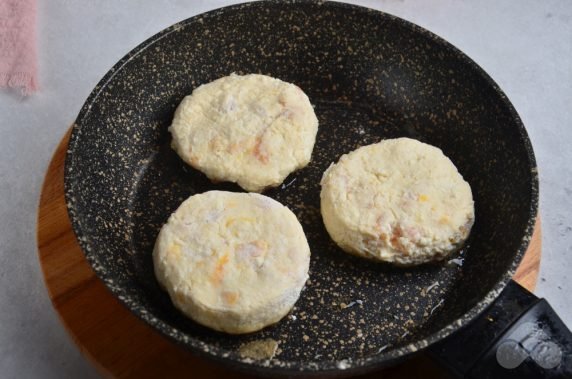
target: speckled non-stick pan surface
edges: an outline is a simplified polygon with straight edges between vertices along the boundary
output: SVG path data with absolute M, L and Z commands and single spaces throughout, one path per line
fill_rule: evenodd
M 441 339 L 467 323 L 490 303 L 509 280 L 526 248 L 536 216 L 537 198 L 537 175 L 532 149 L 519 117 L 501 90 L 476 64 L 451 45 L 420 27 L 381 12 L 338 3 L 282 2 L 257 2 L 216 10 L 173 25 L 134 49 L 108 72 L 88 98 L 74 125 L 65 166 L 65 192 L 72 224 L 84 252 L 100 278 L 127 307 L 158 330 L 192 350 L 255 371 L 352 373 L 390 364 Z M 264 73 L 299 85 L 314 103 L 320 126 L 311 164 L 288 177 L 282 186 L 264 193 L 287 205 L 300 218 L 312 251 L 309 280 L 292 313 L 277 324 L 254 334 L 235 336 L 216 333 L 183 317 L 159 288 L 153 274 L 151 252 L 160 227 L 185 198 L 212 189 L 241 191 L 235 184 L 212 184 L 203 174 L 185 165 L 170 147 L 168 128 L 177 104 L 196 87 L 231 73 Z M 458 262 L 397 269 L 346 255 L 331 241 L 323 225 L 319 209 L 320 178 L 324 170 L 341 155 L 363 145 L 398 136 L 409 136 L 439 147 L 450 157 L 473 188 L 476 207 L 476 222 L 467 247 L 462 252 Z M 237 352 L 244 343 L 268 338 L 278 342 L 278 352 L 271 360 L 250 361 Z

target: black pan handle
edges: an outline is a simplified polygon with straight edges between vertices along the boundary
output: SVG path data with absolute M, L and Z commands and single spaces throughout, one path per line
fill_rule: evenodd
M 553 310 L 546 300 L 538 298 L 512 280 L 497 299 L 471 324 L 429 349 L 429 355 L 446 367 L 457 377 L 470 379 L 505 378 L 572 378 L 572 334 Z

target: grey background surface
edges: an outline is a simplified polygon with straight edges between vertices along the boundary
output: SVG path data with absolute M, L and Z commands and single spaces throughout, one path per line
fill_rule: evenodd
M 88 1 L 38 0 L 38 38 L 41 91 L 27 99 L 12 91 L 0 90 L 0 378 L 81 378 L 97 377 L 95 370 L 81 355 L 60 323 L 49 301 L 38 262 L 35 235 L 36 214 L 41 183 L 52 153 L 93 87 L 111 66 L 132 48 L 153 34 L 174 23 L 202 12 L 230 4 L 235 1 L 129 1 L 94 0 Z M 457 46 L 485 69 L 506 93 L 523 119 L 532 140 L 539 166 L 541 186 L 541 212 L 543 224 L 543 253 L 540 277 L 536 294 L 547 298 L 567 324 L 572 327 L 571 293 L 572 239 L 572 134 L 572 2 L 565 0 L 498 0 L 474 1 L 446 0 L 377 0 L 353 2 L 400 16 L 432 31 Z

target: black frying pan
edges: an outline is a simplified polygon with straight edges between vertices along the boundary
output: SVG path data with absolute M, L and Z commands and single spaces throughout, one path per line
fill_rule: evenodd
M 220 9 L 177 23 L 137 47 L 111 69 L 93 91 L 80 112 L 72 132 L 65 168 L 65 192 L 73 228 L 92 267 L 113 293 L 138 316 L 170 338 L 195 351 L 252 372 L 279 374 L 305 373 L 352 374 L 389 365 L 427 347 L 448 357 L 457 352 L 454 340 L 447 345 L 434 345 L 476 318 L 505 288 L 529 243 L 537 211 L 538 195 L 537 171 L 532 148 L 519 117 L 501 90 L 475 63 L 451 45 L 426 30 L 392 16 L 369 9 L 337 3 L 285 2 L 257 2 Z M 321 123 L 311 164 L 286 178 L 285 185 L 264 193 L 287 205 L 300 218 L 312 249 L 310 279 L 291 315 L 263 331 L 241 336 L 230 336 L 209 330 L 180 315 L 153 276 L 151 253 L 159 228 L 184 199 L 193 194 L 215 189 L 241 191 L 235 184 L 212 184 L 204 175 L 185 165 L 169 147 L 170 136 L 167 130 L 179 101 L 196 87 L 231 73 L 264 73 L 297 84 L 309 95 Z M 373 263 L 342 253 L 327 235 L 319 211 L 319 181 L 324 170 L 342 155 L 360 146 L 399 136 L 409 136 L 439 147 L 450 157 L 473 188 L 476 207 L 476 222 L 469 241 L 456 262 L 402 269 Z M 237 352 L 242 343 L 268 338 L 278 341 L 280 352 L 270 360 L 247 360 Z M 537 303 L 526 293 L 507 310 L 507 303 L 497 302 L 501 316 Z M 486 365 L 474 363 L 479 353 L 471 351 L 469 361 L 452 363 L 457 370 Z M 565 344 L 558 345 L 565 354 L 560 367 L 571 367 Z M 515 316 L 506 316 L 508 326 Z M 504 347 L 510 353 L 519 350 Z

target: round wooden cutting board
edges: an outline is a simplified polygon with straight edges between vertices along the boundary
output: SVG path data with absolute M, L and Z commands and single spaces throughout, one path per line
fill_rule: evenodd
M 119 303 L 92 271 L 75 239 L 68 216 L 64 196 L 64 161 L 70 132 L 68 131 L 60 143 L 49 166 L 42 189 L 38 214 L 37 237 L 40 262 L 51 300 L 64 325 L 80 349 L 95 365 L 104 376 L 127 378 L 177 378 L 181 377 L 206 378 L 245 378 L 250 376 L 228 370 L 220 365 L 196 356 L 168 340 L 135 316 L 129 310 Z M 364 376 L 374 378 L 442 378 L 445 374 L 441 368 L 424 356 L 420 355 L 400 365 Z M 527 253 L 514 278 L 527 289 L 534 290 L 537 281 L 541 254 L 541 231 L 538 221 Z

